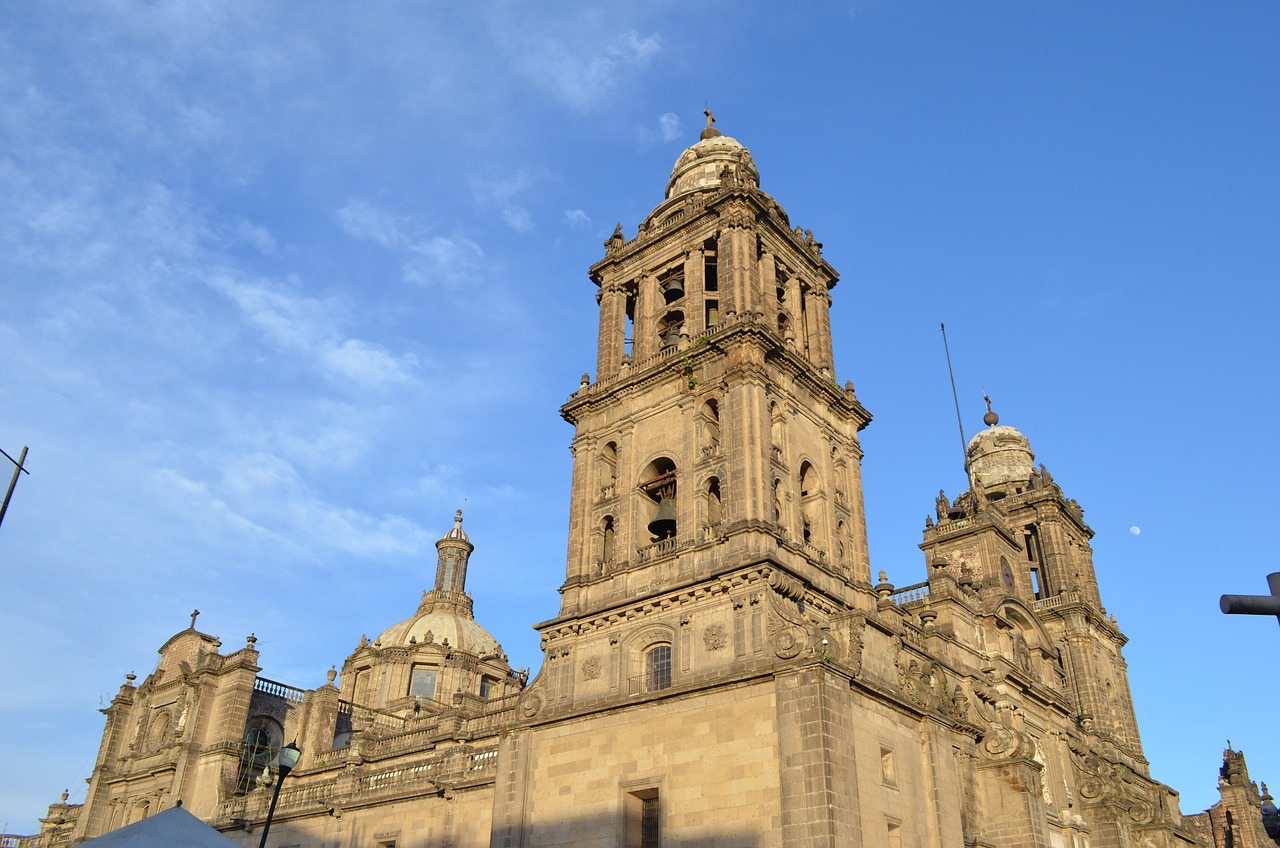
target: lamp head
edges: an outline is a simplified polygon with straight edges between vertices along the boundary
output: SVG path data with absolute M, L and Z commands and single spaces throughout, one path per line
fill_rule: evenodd
M 296 766 L 300 758 L 301 750 L 296 746 L 296 740 L 280 749 L 277 761 L 278 768 L 281 779 L 288 775 L 291 770 Z

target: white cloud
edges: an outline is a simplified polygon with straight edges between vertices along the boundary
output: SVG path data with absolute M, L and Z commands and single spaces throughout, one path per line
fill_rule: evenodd
M 582 209 L 574 209 L 570 210 L 566 210 L 564 214 L 565 219 L 571 227 L 577 229 L 590 227 L 592 222 L 589 216 Z
M 679 116 L 671 112 L 667 112 L 660 116 L 658 120 L 659 130 L 659 136 L 663 142 L 667 142 L 676 140 L 680 138 L 683 132 L 682 122 Z

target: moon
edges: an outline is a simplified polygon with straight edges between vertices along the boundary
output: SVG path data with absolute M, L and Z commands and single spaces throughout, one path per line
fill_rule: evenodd
M 1136 525 L 1129 527 L 1129 533 L 1134 536 L 1140 535 L 1142 531 L 1140 527 Z

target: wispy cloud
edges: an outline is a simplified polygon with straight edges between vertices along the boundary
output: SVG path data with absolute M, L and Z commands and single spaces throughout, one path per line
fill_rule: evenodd
M 380 345 L 353 338 L 343 338 L 339 328 L 345 309 L 335 301 L 324 301 L 263 283 L 248 283 L 223 275 L 210 279 L 210 285 L 236 304 L 247 321 L 281 351 L 298 355 L 305 362 L 314 362 L 328 375 L 341 377 L 368 388 L 383 387 L 410 382 L 419 363 L 413 354 L 395 356 Z
M 397 251 L 402 255 L 402 272 L 405 280 L 420 285 L 438 285 L 448 287 L 458 285 L 476 271 L 484 257 L 484 252 L 475 242 L 461 235 L 445 236 L 423 232 L 424 228 L 407 218 L 397 217 L 364 201 L 351 199 L 336 211 L 336 217 L 344 232 L 355 238 L 369 241 L 382 247 Z
M 656 34 L 642 34 L 635 30 L 629 30 L 609 36 L 593 27 L 593 31 L 576 38 L 567 37 L 562 33 L 554 35 L 543 32 L 517 32 L 511 34 L 519 66 L 534 83 L 573 108 L 585 110 L 596 105 L 633 75 L 646 67 L 663 48 L 662 39 Z
M 590 228 L 592 221 L 586 212 L 581 209 L 572 209 L 564 211 L 564 217 L 569 226 L 575 229 L 581 229 Z

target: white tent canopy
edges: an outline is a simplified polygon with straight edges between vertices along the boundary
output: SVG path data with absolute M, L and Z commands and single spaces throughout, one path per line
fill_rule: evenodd
M 178 805 L 139 821 L 82 843 L 81 848 L 172 848 L 240 848 L 239 844 L 227 838 Z

